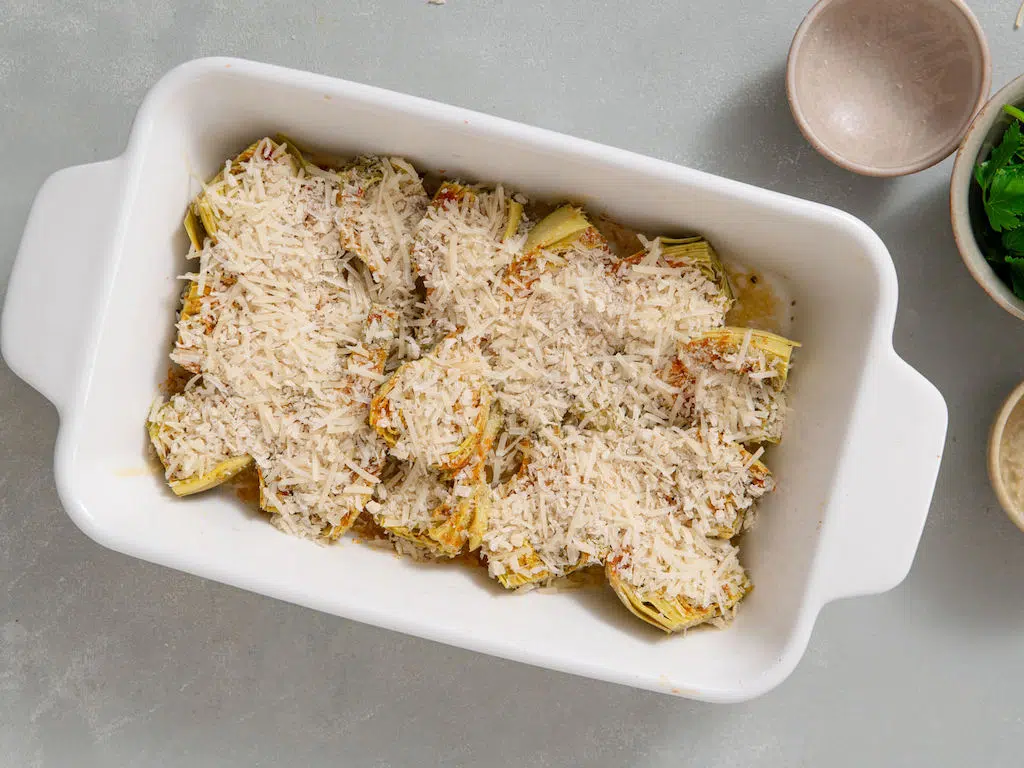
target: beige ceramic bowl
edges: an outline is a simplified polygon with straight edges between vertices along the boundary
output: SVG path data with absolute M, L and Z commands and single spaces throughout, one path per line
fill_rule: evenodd
M 789 55 L 787 70 L 787 92 L 794 118 L 804 136 L 824 157 L 849 170 L 870 176 L 889 177 L 916 172 L 939 162 L 954 150 L 989 92 L 991 69 L 988 47 L 978 21 L 962 0 L 819 0 L 796 31 Z
M 1001 110 L 1004 104 L 1024 105 L 1024 75 L 1009 83 L 990 100 L 976 117 L 960 147 L 951 177 L 950 196 L 950 213 L 954 236 L 963 261 L 974 278 L 997 304 L 1018 318 L 1024 319 L 1024 301 L 1016 297 L 1008 286 L 999 278 L 986 261 L 978 245 L 977 232 L 986 220 L 980 197 L 980 193 L 973 181 L 973 169 L 978 160 L 988 156 L 994 143 L 998 142 L 1012 119 Z
M 1008 449 L 1010 435 L 1017 425 L 1013 424 L 1024 417 L 1024 382 L 1011 393 L 1002 406 L 991 429 L 988 452 L 988 465 L 990 481 L 1001 506 L 1013 522 L 1024 531 L 1024 509 L 1008 486 L 1003 465 L 1004 454 Z

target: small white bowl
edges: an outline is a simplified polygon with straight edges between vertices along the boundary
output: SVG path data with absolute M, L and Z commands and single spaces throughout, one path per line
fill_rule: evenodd
M 1024 509 L 1007 485 L 1001 465 L 1004 451 L 1008 448 L 1006 442 L 1008 437 L 1007 427 L 1012 417 L 1019 418 L 1024 415 L 1016 413 L 1019 408 L 1024 408 L 1024 381 L 1013 390 L 1013 391 L 1003 403 L 991 428 L 988 451 L 988 466 L 990 481 L 1001 506 L 1009 517 L 1020 529 L 1024 531 Z
M 917 172 L 935 164 L 953 152 L 988 93 L 991 80 L 990 54 L 981 26 L 963 0 L 820 0 L 809 12 L 793 37 L 787 68 L 787 94 L 795 121 L 809 143 L 826 158 L 846 169 L 868 176 L 891 177 Z
M 973 177 L 975 164 L 990 153 L 993 144 L 1000 140 L 1011 119 L 1002 109 L 1004 104 L 1024 105 L 1024 76 L 1020 76 L 1001 89 L 982 109 L 974 120 L 959 149 L 952 173 L 950 187 L 950 212 L 953 234 L 963 261 L 977 282 L 999 306 L 1018 318 L 1024 319 L 1024 304 L 990 267 L 978 245 L 976 229 L 985 225 L 985 215 Z

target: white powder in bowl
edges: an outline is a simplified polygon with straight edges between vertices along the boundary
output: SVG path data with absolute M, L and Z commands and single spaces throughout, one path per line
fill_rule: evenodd
M 1018 404 L 1011 413 L 1005 426 L 1000 448 L 999 468 L 1002 480 L 1013 504 L 1018 507 L 1024 506 L 1024 408 Z

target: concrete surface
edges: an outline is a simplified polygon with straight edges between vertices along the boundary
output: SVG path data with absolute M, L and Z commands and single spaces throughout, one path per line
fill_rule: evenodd
M 810 0 L 678 2 L 453 0 L 440 7 L 417 0 L 308 2 L 139 0 L 130 8 L 108 0 L 0 0 L 0 135 L 6 155 L 0 178 L 0 272 L 6 280 L 33 195 L 50 171 L 119 154 L 144 91 L 172 65 L 199 55 L 231 54 L 342 76 L 564 131 L 835 205 L 862 217 L 879 231 L 894 255 L 901 287 L 896 349 L 940 387 L 951 408 L 946 460 L 915 567 L 905 585 L 886 595 L 837 603 L 823 612 L 802 665 L 778 691 L 745 706 L 706 706 L 500 661 L 333 618 L 128 559 L 97 547 L 73 526 L 59 507 L 50 467 L 57 415 L 45 400 L 0 366 L 0 764 L 14 766 L 514 765 L 519 766 L 1009 766 L 1022 764 L 1024 661 L 1024 537 L 1003 517 L 988 487 L 984 464 L 985 434 L 1000 399 L 1024 376 L 1024 327 L 989 301 L 963 268 L 952 243 L 946 212 L 948 162 L 914 177 L 889 182 L 860 178 L 829 165 L 804 143 L 789 117 L 782 82 L 785 50 Z M 1024 69 L 1024 33 L 1011 29 L 1016 2 L 973 2 L 993 48 L 997 88 Z

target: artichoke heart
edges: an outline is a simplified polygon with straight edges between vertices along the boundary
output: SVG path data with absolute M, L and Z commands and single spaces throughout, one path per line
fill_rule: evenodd
M 468 543 L 470 552 L 478 549 L 480 536 L 476 533 L 486 522 L 487 508 L 491 491 L 485 483 L 478 483 L 472 490 L 470 496 L 459 499 L 452 495 L 429 513 L 431 527 L 411 526 L 384 526 L 391 534 L 419 545 L 434 556 L 451 558 L 459 555 Z
M 442 499 L 431 509 L 422 508 L 424 495 L 412 493 L 413 503 L 401 496 L 390 500 L 391 510 L 385 508 L 375 516 L 379 524 L 395 536 L 417 544 L 431 554 L 440 557 L 454 557 L 467 548 L 471 552 L 480 548 L 487 524 L 491 501 L 491 491 L 486 478 L 486 460 L 502 423 L 500 413 L 496 408 L 491 414 L 469 464 L 452 476 L 442 473 L 425 472 L 418 479 L 432 486 L 426 495 L 427 499 Z M 422 518 L 405 525 L 397 525 L 392 522 L 395 504 L 409 506 L 413 513 L 411 517 Z M 405 474 L 418 471 L 414 468 L 405 467 Z
M 389 265 L 398 260 L 400 255 L 408 252 L 408 239 L 427 208 L 428 200 L 418 173 L 410 164 L 399 158 L 364 156 L 356 159 L 338 174 L 341 184 L 337 194 L 339 235 L 342 247 L 353 254 L 366 266 L 376 281 L 383 279 Z M 374 210 L 387 211 L 387 216 L 373 216 Z
M 460 206 L 465 200 L 470 206 L 475 205 L 479 197 L 478 188 L 446 180 L 434 195 L 430 203 L 431 209 L 440 210 L 453 205 Z M 504 243 L 516 235 L 524 216 L 524 205 L 509 196 L 506 205 L 506 218 L 500 241 Z
M 402 364 L 380 388 L 370 403 L 369 422 L 390 447 L 392 456 L 407 461 L 423 461 L 450 477 L 468 465 L 477 453 L 487 434 L 494 394 L 483 375 L 485 364 L 476 346 L 465 342 L 452 333 L 420 359 Z
M 219 216 L 208 200 L 204 189 L 189 204 L 184 221 L 184 227 L 191 243 L 197 251 L 203 248 L 204 237 L 208 237 L 213 243 L 217 242 L 217 226 L 219 222 Z M 252 144 L 232 160 L 229 169 L 230 174 L 238 174 L 242 169 L 244 164 L 254 156 L 261 142 L 257 142 Z M 211 186 L 223 180 L 224 176 L 223 168 L 204 186 Z M 275 150 L 278 145 L 268 139 L 270 148 Z
M 692 265 L 699 269 L 730 301 L 735 298 L 725 268 L 710 242 L 702 237 L 678 238 L 659 237 L 662 257 L 667 264 L 674 267 Z
M 540 220 L 529 232 L 524 249 L 527 253 L 536 250 L 543 249 L 556 248 L 558 244 L 570 242 L 592 226 L 580 207 L 569 205 L 564 205 Z
M 514 590 L 527 585 L 540 585 L 553 579 L 554 575 L 548 570 L 532 545 L 527 542 L 518 550 L 517 561 L 519 571 L 527 571 L 528 573 L 516 572 L 506 569 L 504 573 L 494 576 L 506 589 Z M 581 554 L 577 562 L 561 569 L 564 576 L 598 563 L 599 561 L 586 555 Z
M 502 242 L 506 242 L 515 236 L 523 219 L 524 211 L 524 206 L 519 202 L 513 199 L 509 199 L 508 206 L 507 222 L 501 238 Z
M 735 502 L 735 498 L 730 496 L 728 505 L 733 511 L 733 517 L 726 523 L 722 523 L 708 531 L 707 535 L 711 538 L 731 539 L 739 535 L 745 528 L 748 518 L 748 510 L 738 508 Z M 770 489 L 774 487 L 774 480 L 771 472 L 765 464 L 741 447 L 741 454 L 747 459 L 751 485 L 763 488 Z M 715 516 L 715 510 L 709 499 L 706 503 L 708 510 Z
M 738 443 L 780 443 L 788 409 L 785 389 L 793 350 L 799 343 L 765 331 L 731 327 L 708 330 L 679 347 L 677 354 L 664 371 L 663 379 L 678 392 L 665 397 L 674 417 L 685 423 L 704 423 L 724 432 Z
M 168 478 L 168 485 L 177 496 L 186 496 L 209 490 L 234 477 L 253 464 L 252 456 L 231 456 L 216 464 L 212 470 L 198 476 L 175 479 Z M 162 464 L 167 467 L 169 457 L 160 431 L 166 428 L 160 421 L 160 413 L 157 417 L 147 423 L 147 431 L 151 442 Z
M 180 312 L 179 319 L 179 323 L 185 323 L 191 318 L 200 314 L 202 310 L 202 297 L 210 295 L 211 291 L 210 286 L 207 285 L 201 296 L 200 293 L 198 283 L 193 280 L 189 282 L 182 298 L 182 308 Z
M 297 162 L 298 168 L 306 170 L 314 166 L 311 162 L 306 159 L 305 155 L 307 151 L 305 148 L 299 146 L 293 139 L 282 133 L 278 132 L 274 137 L 276 144 L 284 147 L 285 151 Z
M 234 477 L 252 465 L 253 459 L 249 456 L 232 457 L 219 464 L 209 473 L 201 477 L 178 481 L 171 481 L 169 485 L 174 493 L 179 496 L 185 496 L 211 489 Z
M 473 425 L 473 431 L 461 442 L 456 450 L 448 454 L 446 458 L 437 465 L 438 470 L 449 476 L 467 466 L 470 462 L 480 451 L 480 447 L 484 442 L 489 422 L 490 410 L 493 406 L 494 396 L 493 392 L 486 384 L 474 395 L 473 402 L 480 408 Z
M 376 304 L 371 306 L 364 324 L 361 345 L 349 353 L 346 362 L 348 372 L 382 373 L 386 362 L 389 347 L 397 329 L 397 314 L 394 310 Z M 334 542 L 350 529 L 373 496 L 372 492 L 346 494 L 348 511 L 336 523 L 324 522 L 319 533 L 319 538 Z M 265 474 L 262 468 L 258 466 L 257 473 L 259 484 L 259 505 L 262 510 L 273 516 L 281 513 L 270 501 Z M 366 393 L 354 391 L 355 386 L 367 387 L 368 378 L 357 374 L 353 379 L 355 384 L 349 394 L 354 404 L 365 402 Z M 379 478 L 383 465 L 383 457 L 380 463 L 362 467 L 364 472 Z M 278 489 L 278 493 L 288 495 L 290 491 Z
M 580 208 L 568 204 L 560 207 L 542 219 L 530 229 L 522 252 L 508 267 L 504 277 L 506 285 L 519 286 L 529 289 L 539 277 L 540 273 L 558 268 L 566 263 L 566 259 L 576 250 L 598 250 L 610 253 L 609 245 L 603 236 L 589 221 Z
M 663 594 L 642 594 L 622 579 L 613 563 L 609 562 L 606 567 L 606 575 L 613 590 L 625 607 L 638 618 L 669 634 L 686 630 L 727 614 L 739 603 L 752 587 L 746 576 L 736 585 L 726 584 L 722 586 L 723 600 L 704 607 L 699 606 L 681 596 L 668 597 Z
M 201 222 L 191 202 L 186 210 L 183 225 L 192 247 L 197 252 L 202 250 L 205 232 Z
M 434 195 L 429 206 L 436 209 L 441 209 L 452 206 L 450 204 L 461 205 L 464 200 L 471 204 L 477 199 L 477 193 L 475 189 L 457 182 L 447 181 L 442 184 Z
M 801 346 L 800 343 L 770 332 L 761 330 L 731 327 L 709 330 L 693 341 L 690 345 L 715 345 L 720 349 L 735 353 L 739 351 L 748 335 L 748 349 L 764 352 L 769 366 L 777 374 L 771 378 L 772 385 L 780 391 L 786 385 L 793 350 Z

